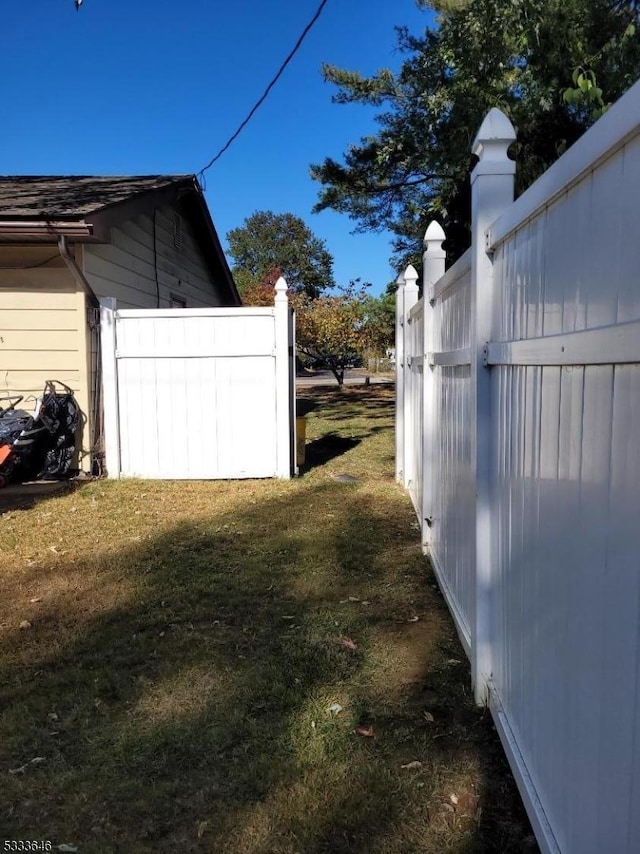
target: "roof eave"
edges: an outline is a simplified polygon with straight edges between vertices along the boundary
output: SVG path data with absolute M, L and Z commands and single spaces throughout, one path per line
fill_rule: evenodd
M 47 222 L 29 221 L 0 221 L 0 242 L 55 242 L 61 235 L 79 242 L 94 242 L 98 239 L 94 233 L 93 224 L 82 221 L 51 221 Z

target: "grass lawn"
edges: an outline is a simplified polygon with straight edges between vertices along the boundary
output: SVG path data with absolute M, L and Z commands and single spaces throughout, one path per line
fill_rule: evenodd
M 468 664 L 420 547 L 411 502 L 393 479 L 393 402 L 391 389 L 365 386 L 303 392 L 318 405 L 308 419 L 308 465 L 301 478 L 291 481 L 182 482 L 96 481 L 0 517 L 0 838 L 49 840 L 88 852 L 206 852 L 242 854 L 337 854 L 343 852 L 422 854 L 534 851 L 529 827 L 489 716 L 471 703 Z M 335 479 L 339 474 L 353 475 L 355 483 Z

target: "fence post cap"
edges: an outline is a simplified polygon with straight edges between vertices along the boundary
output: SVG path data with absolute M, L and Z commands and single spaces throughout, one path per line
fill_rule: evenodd
M 398 285 L 398 288 L 403 288 L 405 285 L 405 276 L 404 272 L 401 272 L 398 276 L 396 280 L 396 284 Z
M 405 270 L 404 275 L 405 290 L 413 290 L 418 291 L 417 281 L 418 279 L 418 274 L 414 266 L 410 264 Z
M 278 302 L 283 301 L 287 301 L 287 284 L 285 279 L 281 275 L 277 280 L 275 284 L 275 301 Z
M 507 151 L 510 144 L 516 140 L 516 132 L 509 118 L 498 108 L 494 107 L 487 114 L 478 131 L 472 145 L 472 153 L 479 157 L 480 161 L 487 160 L 508 160 Z
M 438 222 L 434 220 L 428 225 L 423 239 L 423 243 L 425 246 L 431 242 L 442 242 L 447 238 L 442 227 Z

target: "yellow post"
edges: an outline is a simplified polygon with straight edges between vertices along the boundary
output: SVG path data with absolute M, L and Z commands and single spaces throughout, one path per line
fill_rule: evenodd
M 305 461 L 306 424 L 306 416 L 296 416 L 296 465 L 299 466 L 304 465 Z

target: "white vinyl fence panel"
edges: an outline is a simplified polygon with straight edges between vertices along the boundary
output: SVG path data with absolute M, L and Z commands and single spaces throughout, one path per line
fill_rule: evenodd
M 408 365 L 398 365 L 405 413 L 413 409 L 412 397 L 423 395 L 423 502 L 415 509 L 423 527 L 423 541 L 470 657 L 477 700 L 488 702 L 542 851 L 569 854 L 635 854 L 640 848 L 640 239 L 640 83 L 635 86 L 516 202 L 512 202 L 513 180 L 506 150 L 515 135 L 505 116 L 492 109 L 473 146 L 480 159 L 472 177 L 473 249 L 445 274 L 433 230 L 425 254 L 426 302 L 421 303 L 426 328 L 423 390 L 407 377 Z M 413 432 L 405 430 L 404 461 L 420 458 L 411 446 Z
M 422 299 L 410 310 L 407 321 L 408 326 L 406 338 L 407 342 L 406 357 L 407 361 L 406 384 L 406 395 L 407 411 L 406 418 L 407 440 L 407 461 L 406 482 L 416 512 L 420 512 L 422 501 L 422 480 L 423 476 L 422 453 L 423 411 L 423 387 L 424 337 L 423 306 Z
M 616 351 L 624 325 L 640 321 L 639 250 L 640 135 L 634 136 L 495 246 L 496 342 L 529 342 L 506 356 L 515 363 L 492 365 L 494 431 L 497 441 L 494 490 L 494 550 L 495 584 L 493 684 L 512 729 L 518 731 L 524 760 L 529 767 L 563 851 L 640 850 L 636 779 L 640 766 L 632 748 L 640 739 L 640 719 L 637 714 L 638 632 L 640 624 L 640 538 L 637 531 L 640 496 L 640 364 L 627 364 L 625 354 Z M 636 361 L 640 360 L 640 326 L 636 327 Z M 547 352 L 558 336 L 559 356 Z M 575 357 L 573 351 L 586 342 L 587 350 Z M 593 330 L 591 341 L 582 331 Z
M 461 637 L 466 648 L 470 648 L 475 586 L 473 567 L 474 533 L 473 518 L 475 500 L 471 467 L 471 395 L 470 317 L 471 281 L 470 254 L 466 253 L 432 289 L 431 298 L 433 317 L 433 350 L 429 359 L 433 373 L 434 393 L 431 403 L 434 411 L 433 497 L 431 515 L 431 538 L 430 553 L 434 567 L 452 608 L 457 612 Z
M 293 380 L 289 354 L 289 321 L 285 304 L 284 324 L 278 337 L 277 308 L 113 310 L 103 306 L 103 348 L 107 465 L 110 476 L 181 479 L 289 477 L 292 465 L 293 427 L 291 389 Z

